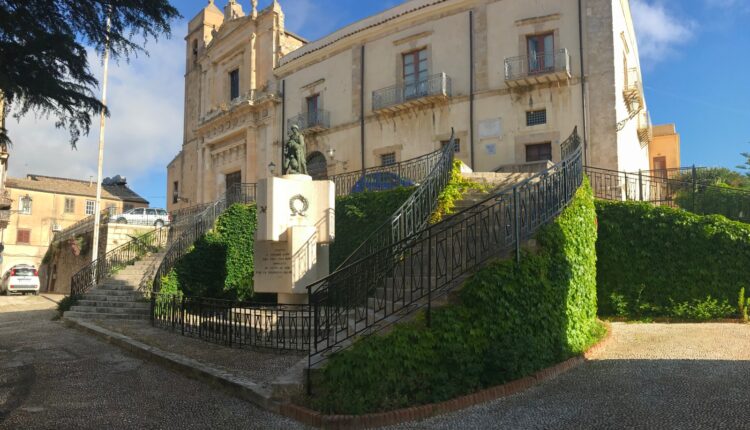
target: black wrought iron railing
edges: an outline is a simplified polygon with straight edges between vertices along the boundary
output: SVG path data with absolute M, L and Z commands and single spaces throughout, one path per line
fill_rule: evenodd
M 154 326 L 166 329 L 184 335 L 232 347 L 250 347 L 309 352 L 310 333 L 309 329 L 310 323 L 307 305 L 276 305 L 187 297 L 175 294 L 154 293 L 153 298 L 154 307 L 153 316 Z
M 695 169 L 687 171 L 683 169 L 677 170 L 628 173 L 586 166 L 586 172 L 590 179 L 595 197 L 605 200 L 624 201 L 641 201 L 664 206 L 677 207 L 699 214 L 718 214 L 737 221 L 750 222 L 750 190 L 712 184 L 700 176 L 699 170 Z
M 377 111 L 402 104 L 409 101 L 416 100 L 427 97 L 439 96 L 447 98 L 452 96 L 452 80 L 446 73 L 440 73 L 412 83 L 404 83 L 374 91 L 372 94 L 373 111 Z
M 335 183 L 337 197 L 344 196 L 359 192 L 372 191 L 385 191 L 401 186 L 415 186 L 421 183 L 432 171 L 434 167 L 440 160 L 444 152 L 441 148 L 440 150 L 412 159 L 385 166 L 379 166 L 333 176 L 327 178 Z
M 505 59 L 505 79 L 510 81 L 552 73 L 566 73 L 569 77 L 571 70 L 571 60 L 570 55 L 567 49 L 560 49 L 552 52 L 545 52 L 531 56 L 527 55 L 513 57 Z
M 354 262 L 309 286 L 308 297 L 311 315 L 312 338 L 308 366 L 312 369 L 334 352 L 348 347 L 357 338 L 377 331 L 425 307 L 428 324 L 434 301 L 457 286 L 486 261 L 513 254 L 520 260 L 522 243 L 557 216 L 572 199 L 583 180 L 582 154 L 579 135 L 574 132 L 564 144 L 568 156 L 561 162 L 522 182 L 494 193 L 483 201 L 439 223 L 413 233 Z
M 93 231 L 94 222 L 95 220 L 93 214 L 60 231 L 54 234 L 51 244 L 53 244 L 68 240 L 87 232 Z M 109 211 L 105 209 L 100 213 L 100 225 L 106 224 L 109 218 Z
M 256 184 L 235 184 L 229 188 L 223 196 L 213 203 L 187 217 L 183 216 L 182 220 L 174 226 L 165 255 L 155 273 L 151 292 L 159 292 L 161 288 L 162 278 L 169 274 L 179 260 L 186 255 L 196 241 L 214 227 L 216 220 L 227 208 L 236 203 L 247 204 L 255 202 L 257 189 Z
M 338 266 L 341 267 L 370 255 L 376 251 L 392 244 L 397 243 L 421 230 L 426 226 L 431 215 L 437 208 L 439 196 L 450 180 L 452 172 L 456 141 L 454 131 L 448 144 L 435 154 L 439 156 L 434 162 L 429 173 L 417 187 L 407 200 L 381 225 L 372 232 L 362 244 Z
M 162 249 L 166 244 L 169 232 L 167 227 L 163 227 L 154 230 L 144 235 L 137 237 L 123 245 L 107 253 L 103 257 L 96 260 L 74 274 L 71 280 L 71 297 L 79 297 L 98 285 L 101 281 L 110 277 L 119 270 L 137 261 L 149 253 L 155 253 Z
M 297 125 L 302 131 L 318 129 L 322 130 L 330 128 L 330 112 L 322 109 L 315 110 L 302 113 L 288 120 L 287 123 L 288 128 L 290 128 L 294 125 Z

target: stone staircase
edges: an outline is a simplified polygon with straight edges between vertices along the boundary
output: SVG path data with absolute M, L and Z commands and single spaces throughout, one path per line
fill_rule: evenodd
M 64 314 L 66 318 L 109 320 L 113 319 L 122 320 L 146 320 L 150 318 L 150 303 L 139 290 L 145 277 L 149 276 L 153 271 L 154 266 L 159 264 L 164 254 L 160 253 L 146 256 L 133 264 L 126 267 L 103 281 L 93 289 L 83 295 L 72 309 Z

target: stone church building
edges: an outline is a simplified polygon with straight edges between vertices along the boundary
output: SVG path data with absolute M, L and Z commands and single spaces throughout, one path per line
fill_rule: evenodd
M 312 43 L 286 30 L 282 5 L 276 0 L 260 11 L 255 1 L 228 0 L 222 11 L 213 0 L 190 21 L 186 42 L 184 145 L 168 167 L 168 201 L 170 210 L 215 200 L 233 183 L 250 183 L 281 171 L 283 145 L 293 124 L 299 125 L 305 137 L 310 174 L 322 177 L 409 160 L 442 147 L 454 127 L 459 141 L 457 157 L 476 171 L 529 171 L 561 158 L 559 144 L 577 127 L 584 140 L 587 165 L 623 171 L 648 170 L 652 129 L 643 93 L 638 48 L 628 0 L 411 0 L 345 27 Z

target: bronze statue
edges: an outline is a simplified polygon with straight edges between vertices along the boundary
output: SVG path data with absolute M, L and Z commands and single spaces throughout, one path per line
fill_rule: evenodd
M 299 128 L 296 124 L 291 127 L 291 135 L 285 147 L 285 155 L 283 164 L 284 174 L 301 174 L 308 175 L 305 149 L 304 136 L 299 132 Z

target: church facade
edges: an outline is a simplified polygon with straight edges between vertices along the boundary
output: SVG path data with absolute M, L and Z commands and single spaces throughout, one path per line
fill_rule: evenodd
M 168 167 L 168 204 L 170 210 L 215 200 L 233 183 L 250 182 L 281 172 L 283 145 L 295 124 L 304 136 L 309 173 L 316 178 L 399 162 L 436 150 L 448 141 L 453 127 L 458 139 L 457 157 L 476 171 L 529 171 L 560 159 L 559 144 L 577 127 L 584 140 L 587 165 L 623 171 L 648 170 L 652 130 L 643 92 L 637 43 L 628 0 L 412 0 L 343 28 L 312 43 L 286 30 L 282 5 L 276 0 L 260 11 L 255 0 L 249 2 L 247 14 L 238 0 L 229 0 L 222 11 L 212 0 L 190 23 L 186 40 L 185 123 L 183 148 Z

